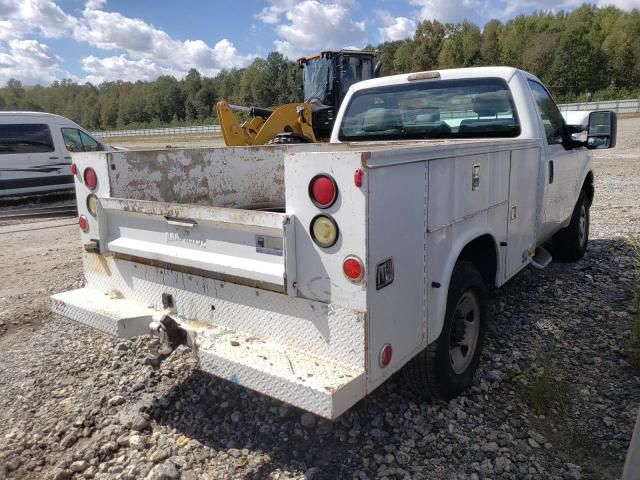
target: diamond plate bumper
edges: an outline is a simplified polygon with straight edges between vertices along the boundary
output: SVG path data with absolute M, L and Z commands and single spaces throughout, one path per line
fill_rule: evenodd
M 334 419 L 366 395 L 366 371 L 362 369 L 299 349 L 275 340 L 232 330 L 226 327 L 202 321 L 182 321 L 176 317 L 182 328 L 189 332 L 196 347 L 202 370 L 329 419 Z M 124 337 L 131 337 L 146 334 L 152 317 L 158 310 L 135 300 L 121 298 L 115 299 L 97 289 L 84 288 L 51 296 L 53 311 L 109 334 Z M 265 311 L 265 319 L 271 313 Z

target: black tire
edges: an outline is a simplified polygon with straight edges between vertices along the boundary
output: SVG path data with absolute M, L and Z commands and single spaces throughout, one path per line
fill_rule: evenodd
M 266 145 L 278 145 L 297 144 L 312 143 L 310 139 L 306 136 L 288 132 L 286 133 L 282 133 L 277 135 L 272 139 L 266 142 Z
M 586 192 L 582 189 L 572 215 L 571 220 L 569 225 L 555 234 L 553 237 L 553 258 L 560 261 L 573 262 L 580 260 L 584 255 L 588 246 L 590 217 L 590 206 L 588 197 Z
M 445 317 L 442 331 L 438 339 L 428 346 L 408 363 L 404 369 L 405 378 L 410 388 L 420 395 L 443 400 L 449 400 L 457 396 L 471 385 L 473 378 L 478 366 L 486 329 L 487 319 L 487 291 L 482 277 L 477 269 L 472 263 L 465 261 L 459 261 L 454 268 L 448 292 Z M 453 318 L 463 300 L 471 294 L 476 297 L 478 309 L 476 315 L 479 323 L 474 351 L 467 350 L 468 358 L 468 366 L 462 371 L 454 371 L 451 349 L 459 345 L 461 320 L 465 326 L 467 320 L 460 317 Z

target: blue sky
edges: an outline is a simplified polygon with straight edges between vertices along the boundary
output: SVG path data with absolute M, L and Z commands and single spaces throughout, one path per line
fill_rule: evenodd
M 537 9 L 570 10 L 581 4 L 580 0 L 283 0 L 206 1 L 183 0 L 179 2 L 164 0 L 0 0 L 0 84 L 14 77 L 28 84 L 47 84 L 56 79 L 71 78 L 77 81 L 99 83 L 106 80 L 151 80 L 162 74 L 170 74 L 180 78 L 193 66 L 206 75 L 215 75 L 220 69 L 246 66 L 255 58 L 276 49 L 291 58 L 320 49 L 350 47 L 360 48 L 369 43 L 401 39 L 411 35 L 418 21 L 435 18 L 443 22 L 456 22 L 468 19 L 482 25 L 492 17 L 505 21 L 521 13 L 529 13 Z M 595 0 L 599 5 L 614 4 L 626 10 L 640 7 L 640 0 Z

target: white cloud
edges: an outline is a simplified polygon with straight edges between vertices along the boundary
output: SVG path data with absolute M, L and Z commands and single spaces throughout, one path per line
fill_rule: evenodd
M 599 6 L 609 5 L 613 5 L 624 10 L 640 9 L 640 0 L 601 0 L 597 2 Z
M 12 39 L 7 44 L 8 48 L 0 49 L 0 83 L 4 83 L 11 78 L 19 79 L 25 83 L 29 84 L 42 83 L 47 84 L 58 78 L 64 77 L 68 78 L 72 76 L 69 72 L 62 70 L 59 63 L 61 59 L 52 52 L 48 46 L 35 40 L 26 40 Z
M 264 8 L 256 17 L 264 23 L 274 25 L 278 39 L 273 42 L 277 50 L 290 58 L 295 58 L 309 51 L 337 48 L 343 48 L 347 45 L 358 44 L 364 45 L 366 38 L 365 21 L 354 21 L 351 15 L 351 1 L 335 1 L 331 3 L 327 3 L 316 0 L 305 0 L 297 2 L 293 0 L 283 0 L 277 2 L 273 1 L 270 6 Z
M 382 26 L 378 28 L 379 36 L 379 40 L 382 42 L 387 41 L 402 40 L 413 36 L 417 27 L 417 23 L 415 20 L 405 17 L 393 17 L 388 11 L 382 11 L 377 13 Z
M 29 34 L 40 34 L 48 38 L 68 37 L 80 42 L 84 42 L 102 50 L 123 51 L 127 53 L 98 58 L 95 54 L 82 60 L 88 80 L 95 81 L 100 78 L 109 79 L 117 78 L 133 80 L 154 78 L 161 74 L 170 73 L 179 77 L 184 76 L 190 68 L 196 68 L 206 75 L 214 75 L 222 69 L 246 66 L 257 55 L 241 55 L 229 39 L 222 39 L 211 47 L 201 40 L 179 40 L 172 37 L 166 32 L 140 19 L 128 17 L 120 13 L 103 10 L 107 0 L 88 0 L 80 18 L 69 15 L 51 0 L 0 0 L 0 42 L 15 39 L 20 39 Z
M 0 0 L 0 40 L 7 40 L 13 38 L 22 38 L 26 33 L 37 32 L 47 38 L 57 38 L 67 35 L 77 26 L 78 20 L 74 17 L 65 13 L 57 4 L 50 0 Z
M 563 9 L 568 10 L 575 8 L 583 4 L 585 0 L 499 0 L 495 1 L 485 0 L 409 0 L 410 4 L 417 8 L 416 14 L 419 19 L 436 19 L 443 23 L 450 22 L 460 22 L 467 19 L 483 22 L 493 18 L 505 20 L 512 18 L 516 15 L 533 10 L 543 10 L 558 11 Z M 613 4 L 625 10 L 630 10 L 634 8 L 640 8 L 640 0 L 594 0 L 600 6 Z
M 116 80 L 129 77 L 144 80 L 151 80 L 164 73 L 169 74 L 173 72 L 165 71 L 155 63 L 148 59 L 130 60 L 123 53 L 122 55 L 103 58 L 92 56 L 86 57 L 82 59 L 83 69 L 87 74 L 86 81 L 96 84 L 111 80 Z
M 117 12 L 108 12 L 95 7 L 100 7 L 104 3 L 100 0 L 91 0 L 86 6 L 83 12 L 83 20 L 74 35 L 77 40 L 86 42 L 93 46 L 107 50 L 125 50 L 131 61 L 141 68 L 134 68 L 130 74 L 123 72 L 124 78 L 140 78 L 137 74 L 145 74 L 147 78 L 153 78 L 148 69 L 154 65 L 159 75 L 172 70 L 177 77 L 184 76 L 190 68 L 196 68 L 205 75 L 214 75 L 222 69 L 246 66 L 256 55 L 241 55 L 228 39 L 223 39 L 211 47 L 201 40 L 187 40 L 183 41 L 172 38 L 169 34 L 140 19 L 127 17 Z M 100 74 L 108 78 L 113 76 L 123 61 L 114 61 L 115 58 L 129 60 L 122 56 L 116 57 L 106 57 L 101 68 L 114 68 L 114 74 L 111 75 L 104 71 Z M 151 60 L 151 63 L 142 64 L 139 60 Z M 95 57 L 90 64 L 95 64 Z
M 487 0 L 409 0 L 410 4 L 418 8 L 418 16 L 421 20 L 428 19 L 436 19 L 443 23 L 450 22 L 458 22 L 468 18 L 484 17 L 489 7 L 490 2 Z M 518 4 L 517 0 L 515 2 L 512 0 L 508 3 L 514 4 Z

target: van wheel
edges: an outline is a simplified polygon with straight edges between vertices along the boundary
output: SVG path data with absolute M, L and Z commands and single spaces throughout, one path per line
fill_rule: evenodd
M 588 244 L 590 217 L 590 207 L 586 193 L 583 189 L 580 194 L 569 225 L 555 234 L 553 238 L 553 248 L 554 258 L 561 261 L 574 262 L 580 260 L 586 251 Z
M 455 397 L 470 386 L 478 365 L 485 334 L 487 319 L 487 294 L 483 279 L 476 267 L 471 262 L 459 261 L 454 268 L 448 292 L 446 312 L 442 331 L 439 338 L 410 361 L 404 369 L 405 377 L 411 389 L 419 394 L 443 400 L 448 400 Z

